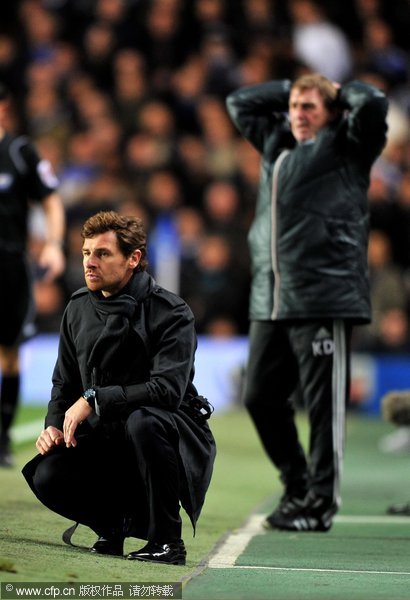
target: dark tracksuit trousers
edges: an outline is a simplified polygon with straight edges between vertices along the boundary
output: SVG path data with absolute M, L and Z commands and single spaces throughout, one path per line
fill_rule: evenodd
M 124 522 L 131 518 L 138 528 L 128 535 L 161 543 L 172 541 L 181 538 L 181 519 L 179 514 L 180 482 L 181 470 L 175 431 L 164 422 L 141 408 L 130 415 L 121 433 L 121 428 L 109 437 L 98 431 L 79 438 L 76 448 L 59 447 L 43 457 L 38 456 L 27 464 L 23 472 L 31 488 L 42 503 L 55 512 L 67 518 L 88 526 L 99 535 L 108 536 L 114 532 L 122 531 Z
M 300 495 L 305 491 L 312 491 L 315 495 L 332 499 L 337 508 L 340 504 L 340 481 L 345 435 L 345 409 L 347 403 L 350 379 L 350 353 L 351 325 L 341 320 L 326 320 L 313 321 L 252 321 L 250 329 L 250 346 L 244 393 L 244 402 L 253 420 L 267 454 L 279 471 L 286 493 Z M 309 419 L 310 433 L 308 460 L 299 441 L 294 418 L 296 412 L 290 397 L 299 387 Z

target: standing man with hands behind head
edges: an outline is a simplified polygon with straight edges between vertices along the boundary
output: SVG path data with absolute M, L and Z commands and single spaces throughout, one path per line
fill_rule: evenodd
M 356 80 L 340 86 L 317 74 L 309 74 L 294 80 L 272 81 L 234 91 L 227 98 L 228 112 L 241 133 L 261 154 L 260 186 L 254 220 L 249 233 L 252 267 L 250 345 L 244 399 L 268 456 L 280 472 L 284 493 L 278 506 L 266 519 L 266 528 L 302 531 L 328 531 L 340 504 L 340 480 L 344 445 L 345 413 L 350 381 L 350 342 L 352 325 L 369 322 L 371 314 L 367 262 L 367 246 L 369 225 L 367 195 L 371 166 L 385 145 L 387 104 L 386 96 L 373 86 Z M 291 396 L 300 387 L 310 423 L 309 461 L 299 441 Z
M 63 252 L 63 241 L 65 222 L 64 208 L 57 192 L 57 180 L 49 162 L 40 158 L 31 142 L 24 136 L 15 136 L 7 132 L 5 128 L 11 100 L 8 90 L 0 83 L 0 279 L 1 283 L 0 306 L 0 366 L 1 376 L 0 399 L 0 467 L 8 467 L 13 465 L 10 444 L 10 430 L 17 408 L 20 385 L 19 348 L 21 343 L 33 334 L 34 305 L 31 294 L 31 281 L 29 267 L 26 255 L 27 237 L 27 220 L 30 201 L 41 202 L 45 213 L 46 233 L 45 243 L 39 261 L 39 266 L 44 270 L 45 278 L 52 280 L 62 274 L 65 264 L 65 258 Z
M 146 271 L 146 235 L 139 218 L 121 216 L 114 212 L 100 212 L 88 219 L 82 228 L 84 273 L 87 286 L 74 293 L 63 316 L 57 362 L 53 374 L 53 387 L 44 429 L 37 440 L 36 446 L 40 454 L 27 464 L 23 472 L 34 493 L 51 510 L 93 529 L 99 538 L 90 550 L 94 553 L 122 556 L 125 537 L 135 537 L 148 540 L 144 547 L 128 554 L 129 560 L 185 565 L 186 552 L 181 532 L 180 502 L 186 510 L 194 527 L 199 516 L 211 477 L 215 453 L 215 443 L 207 422 L 211 409 L 207 400 L 198 395 L 193 383 L 196 338 L 193 313 L 181 298 L 159 286 Z

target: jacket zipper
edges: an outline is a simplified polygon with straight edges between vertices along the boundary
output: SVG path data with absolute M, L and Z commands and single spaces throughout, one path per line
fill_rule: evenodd
M 272 268 L 274 276 L 273 297 L 273 307 L 271 315 L 271 319 L 273 320 L 277 319 L 279 308 L 280 276 L 278 261 L 277 244 L 277 198 L 278 186 L 279 170 L 284 160 L 290 151 L 285 149 L 278 157 L 273 168 L 272 179 L 271 208 L 271 228 L 272 232 L 271 239 L 271 246 Z

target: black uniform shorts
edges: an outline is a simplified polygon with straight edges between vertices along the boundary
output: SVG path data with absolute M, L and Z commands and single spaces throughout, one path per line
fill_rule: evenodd
M 0 345 L 7 346 L 12 346 L 21 342 L 31 336 L 34 332 L 34 326 L 31 321 L 34 314 L 31 290 L 31 281 L 28 264 L 25 257 L 21 256 L 0 253 Z

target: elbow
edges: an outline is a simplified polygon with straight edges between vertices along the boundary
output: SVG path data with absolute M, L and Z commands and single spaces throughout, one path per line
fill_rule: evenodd
M 155 384 L 151 384 L 150 389 L 150 394 L 152 402 L 152 405 L 157 406 L 166 410 L 174 412 L 178 409 L 181 403 L 184 393 L 180 386 L 175 382 L 166 381 L 162 382 L 156 382 Z

